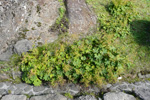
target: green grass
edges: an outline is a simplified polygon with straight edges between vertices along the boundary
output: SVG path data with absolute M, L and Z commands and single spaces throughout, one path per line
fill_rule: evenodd
M 131 63 L 132 63 L 130 69 L 124 73 L 124 76 L 127 76 L 130 74 L 133 76 L 133 74 L 137 74 L 137 72 L 148 70 L 150 70 L 150 32 L 150 0 L 132 0 L 131 2 L 133 3 L 134 7 L 134 9 L 138 14 L 130 24 L 128 24 L 128 27 L 130 27 L 129 34 L 126 36 L 122 38 L 117 38 L 113 39 L 115 35 L 111 34 L 103 34 L 108 38 L 108 42 L 112 45 L 119 48 L 128 58 Z M 106 18 L 106 20 L 110 18 L 111 16 L 108 11 L 108 5 L 110 2 L 110 0 L 86 0 L 88 4 L 92 7 L 95 12 L 96 15 L 97 13 L 98 19 Z M 125 81 L 129 81 L 134 79 L 128 76 L 129 79 Z M 136 79 L 134 80 L 138 80 L 140 79 Z M 105 17 L 100 17 L 103 16 Z M 104 30 L 103 32 L 105 32 Z

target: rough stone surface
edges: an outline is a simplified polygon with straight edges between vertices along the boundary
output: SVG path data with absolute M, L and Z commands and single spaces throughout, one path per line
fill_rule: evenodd
M 38 46 L 39 44 L 54 42 L 58 37 L 59 32 L 52 32 L 50 29 L 51 26 L 55 25 L 56 21 L 59 16 L 59 9 L 61 6 L 59 0 L 0 0 L 0 60 L 3 61 L 8 61 L 10 57 L 13 53 L 22 54 L 20 53 L 25 52 L 32 48 L 32 45 Z M 75 34 L 82 33 L 86 33 L 90 30 L 94 28 L 96 24 L 96 17 L 85 2 L 85 0 L 62 0 L 67 3 L 66 4 L 67 14 L 69 21 L 69 33 L 77 33 Z
M 5 89 L 0 89 L 0 95 L 3 95 L 7 93 Z
M 103 98 L 105 99 L 103 100 L 135 100 L 137 99 L 133 96 L 122 92 L 108 92 L 110 93 L 106 93 Z
M 0 88 L 2 88 L 4 84 L 5 83 L 0 83 Z
M 12 56 L 13 52 L 12 48 L 10 46 L 6 51 L 1 54 L 0 55 L 0 60 L 3 61 L 9 61 L 9 58 Z
M 88 95 L 84 96 L 81 96 L 78 98 L 74 100 L 97 100 L 94 96 Z
M 47 94 L 49 95 L 36 96 L 31 97 L 30 100 L 67 100 L 67 98 L 62 95 L 58 94 Z
M 58 17 L 59 17 L 59 13 L 58 9 L 60 8 L 60 4 L 59 4 L 58 0 L 0 0 L 0 60 L 9 60 L 8 58 L 11 56 L 14 51 L 9 47 L 13 47 L 16 43 L 19 40 L 26 39 L 31 41 L 37 45 L 40 43 L 51 42 L 52 42 L 57 39 L 58 36 L 59 35 L 53 32 L 49 32 L 49 27 L 53 25 Z M 16 52 L 19 53 L 27 49 L 25 45 L 25 48 L 20 48 L 23 49 Z
M 32 50 L 32 43 L 26 39 L 24 40 L 19 41 L 15 44 L 14 49 L 15 53 L 19 54 L 20 55 L 24 52 L 26 52 L 30 50 L 31 48 Z
M 1 100 L 26 100 L 28 98 L 24 95 L 7 95 L 3 96 Z
M 130 83 L 123 82 L 122 84 L 114 85 L 110 87 L 109 86 L 110 91 L 118 91 L 119 93 L 119 91 L 132 92 L 132 91 L 135 86 L 132 84 L 128 84 Z
M 21 94 L 22 90 L 23 89 L 19 89 L 19 88 L 15 90 L 14 94 Z
M 44 90 L 46 89 L 42 86 L 38 87 L 34 87 L 33 90 L 35 92 L 39 92 Z
M 27 92 L 31 91 L 33 87 L 32 86 L 28 86 L 23 90 L 26 92 Z
M 31 100 L 46 100 L 48 99 L 44 96 L 46 95 L 42 96 L 34 96 L 29 99 Z
M 61 87 L 53 88 L 49 86 L 45 86 L 35 87 L 34 86 L 22 83 L 18 84 L 13 84 L 9 82 L 1 82 L 0 85 L 0 96 L 4 96 L 2 98 L 6 97 L 3 95 L 19 95 L 17 96 L 26 94 L 33 97 L 29 98 L 32 100 L 40 100 L 41 97 L 42 99 L 43 100 L 67 100 L 67 98 L 60 94 L 69 93 L 74 96 L 78 95 L 82 90 L 83 93 L 83 91 L 80 86 L 73 84 L 68 84 L 63 88 Z M 128 94 L 128 93 L 133 94 L 135 94 L 136 97 L 143 100 L 149 100 L 150 96 L 150 82 L 148 81 L 144 81 L 146 82 L 138 82 L 129 84 L 124 82 L 119 84 L 110 85 L 107 87 L 109 90 L 110 91 L 105 91 L 104 98 L 102 99 L 107 100 L 135 100 L 134 96 Z M 90 88 L 86 88 L 85 94 L 86 92 L 91 93 L 91 92 L 97 94 L 101 93 L 102 91 L 95 87 L 88 87 Z M 81 96 L 77 98 L 73 99 L 76 100 L 97 100 L 94 96 L 88 95 L 84 96 Z M 101 100 L 101 98 L 98 98 L 98 100 Z M 68 100 L 70 100 L 69 98 Z M 124 93 L 125 92 L 127 93 Z
M 67 98 L 62 95 L 58 94 L 50 94 L 46 96 L 48 99 L 49 100 L 67 100 Z
M 96 18 L 92 13 L 92 12 L 89 8 L 85 2 L 85 0 L 66 0 L 67 4 L 67 8 L 69 20 L 69 33 L 73 33 L 77 34 L 82 33 L 86 33 L 95 26 L 96 22 Z
M 135 89 L 134 87 L 133 91 L 136 95 L 137 96 L 143 100 L 149 100 L 150 98 L 150 82 L 148 81 L 146 82 L 136 82 L 135 85 Z

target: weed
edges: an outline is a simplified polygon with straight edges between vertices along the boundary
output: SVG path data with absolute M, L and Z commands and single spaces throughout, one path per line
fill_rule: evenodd
M 32 53 L 27 53 L 23 56 L 21 64 L 21 71 L 23 71 L 23 75 L 22 79 L 26 82 L 31 84 L 32 83 L 36 86 L 40 85 L 43 81 L 50 81 L 52 85 L 56 84 L 57 83 L 62 83 L 66 80 L 72 81 L 74 83 L 82 83 L 86 85 L 87 86 L 92 83 L 99 85 L 100 85 L 104 82 L 115 82 L 119 74 L 124 71 L 126 64 L 127 66 L 127 62 L 123 62 L 125 61 L 125 57 L 122 57 L 117 49 L 111 46 L 110 46 L 106 43 L 104 41 L 101 37 L 97 36 L 93 36 L 91 37 L 85 38 L 81 40 L 74 42 L 75 43 L 70 45 L 64 44 L 59 44 L 59 48 L 55 48 L 55 50 L 49 51 L 47 45 L 46 45 L 38 49 L 36 48 L 32 49 Z
M 61 7 L 59 9 L 59 16 L 56 21 L 54 25 L 50 26 L 50 30 L 53 31 L 58 31 L 60 35 L 61 34 L 66 33 L 68 28 L 68 19 L 65 14 L 66 12 L 65 4 L 64 4 L 63 0 L 59 0 Z
M 65 93 L 64 96 L 68 98 L 73 99 L 73 96 L 69 93 Z

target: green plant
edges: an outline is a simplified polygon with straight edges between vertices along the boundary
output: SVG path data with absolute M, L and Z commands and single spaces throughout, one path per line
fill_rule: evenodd
M 69 93 L 65 93 L 64 96 L 68 98 L 73 99 L 73 96 Z
M 11 94 L 12 93 L 11 90 L 8 90 L 8 94 Z
M 66 12 L 65 4 L 64 4 L 63 0 L 59 0 L 61 7 L 59 9 L 59 16 L 56 21 L 54 25 L 50 26 L 50 30 L 53 31 L 57 31 L 60 33 L 58 34 L 66 33 L 68 28 L 68 19 L 65 14 Z
M 54 49 L 50 50 L 48 45 L 43 46 L 39 48 L 35 48 L 29 53 L 24 54 L 20 66 L 23 73 L 22 78 L 26 83 L 35 84 L 33 85 L 38 86 L 43 83 L 41 82 L 44 81 L 49 81 L 52 85 L 56 85 L 58 83 L 64 83 L 66 80 L 71 81 L 74 83 L 82 83 L 86 85 L 87 86 L 90 84 L 94 84 L 101 85 L 102 83 L 109 82 L 114 82 L 116 81 L 118 76 L 125 70 L 127 63 L 126 61 L 125 63 L 125 57 L 121 56 L 121 55 L 117 49 L 111 46 L 104 42 L 105 40 L 99 36 L 97 35 L 95 36 L 91 36 L 77 41 L 70 45 L 68 45 L 65 43 L 59 44 L 59 46 Z
M 116 36 L 114 37 L 123 37 L 129 34 L 130 28 L 128 25 L 133 19 L 134 17 L 135 19 L 136 13 L 134 10 L 134 7 L 132 3 L 130 1 L 126 0 L 112 0 L 112 2 L 110 4 L 107 8 L 110 13 L 110 18 L 106 18 L 106 16 L 104 16 L 100 15 L 99 17 L 99 21 L 101 28 L 102 29 L 106 31 L 108 33 L 112 33 Z

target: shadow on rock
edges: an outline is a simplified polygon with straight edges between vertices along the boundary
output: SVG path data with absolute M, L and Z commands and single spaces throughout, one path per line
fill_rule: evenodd
M 136 42 L 140 44 L 141 45 L 146 46 L 150 46 L 150 21 L 140 20 L 136 20 L 138 21 L 133 21 L 131 24 L 130 30 L 134 37 Z

